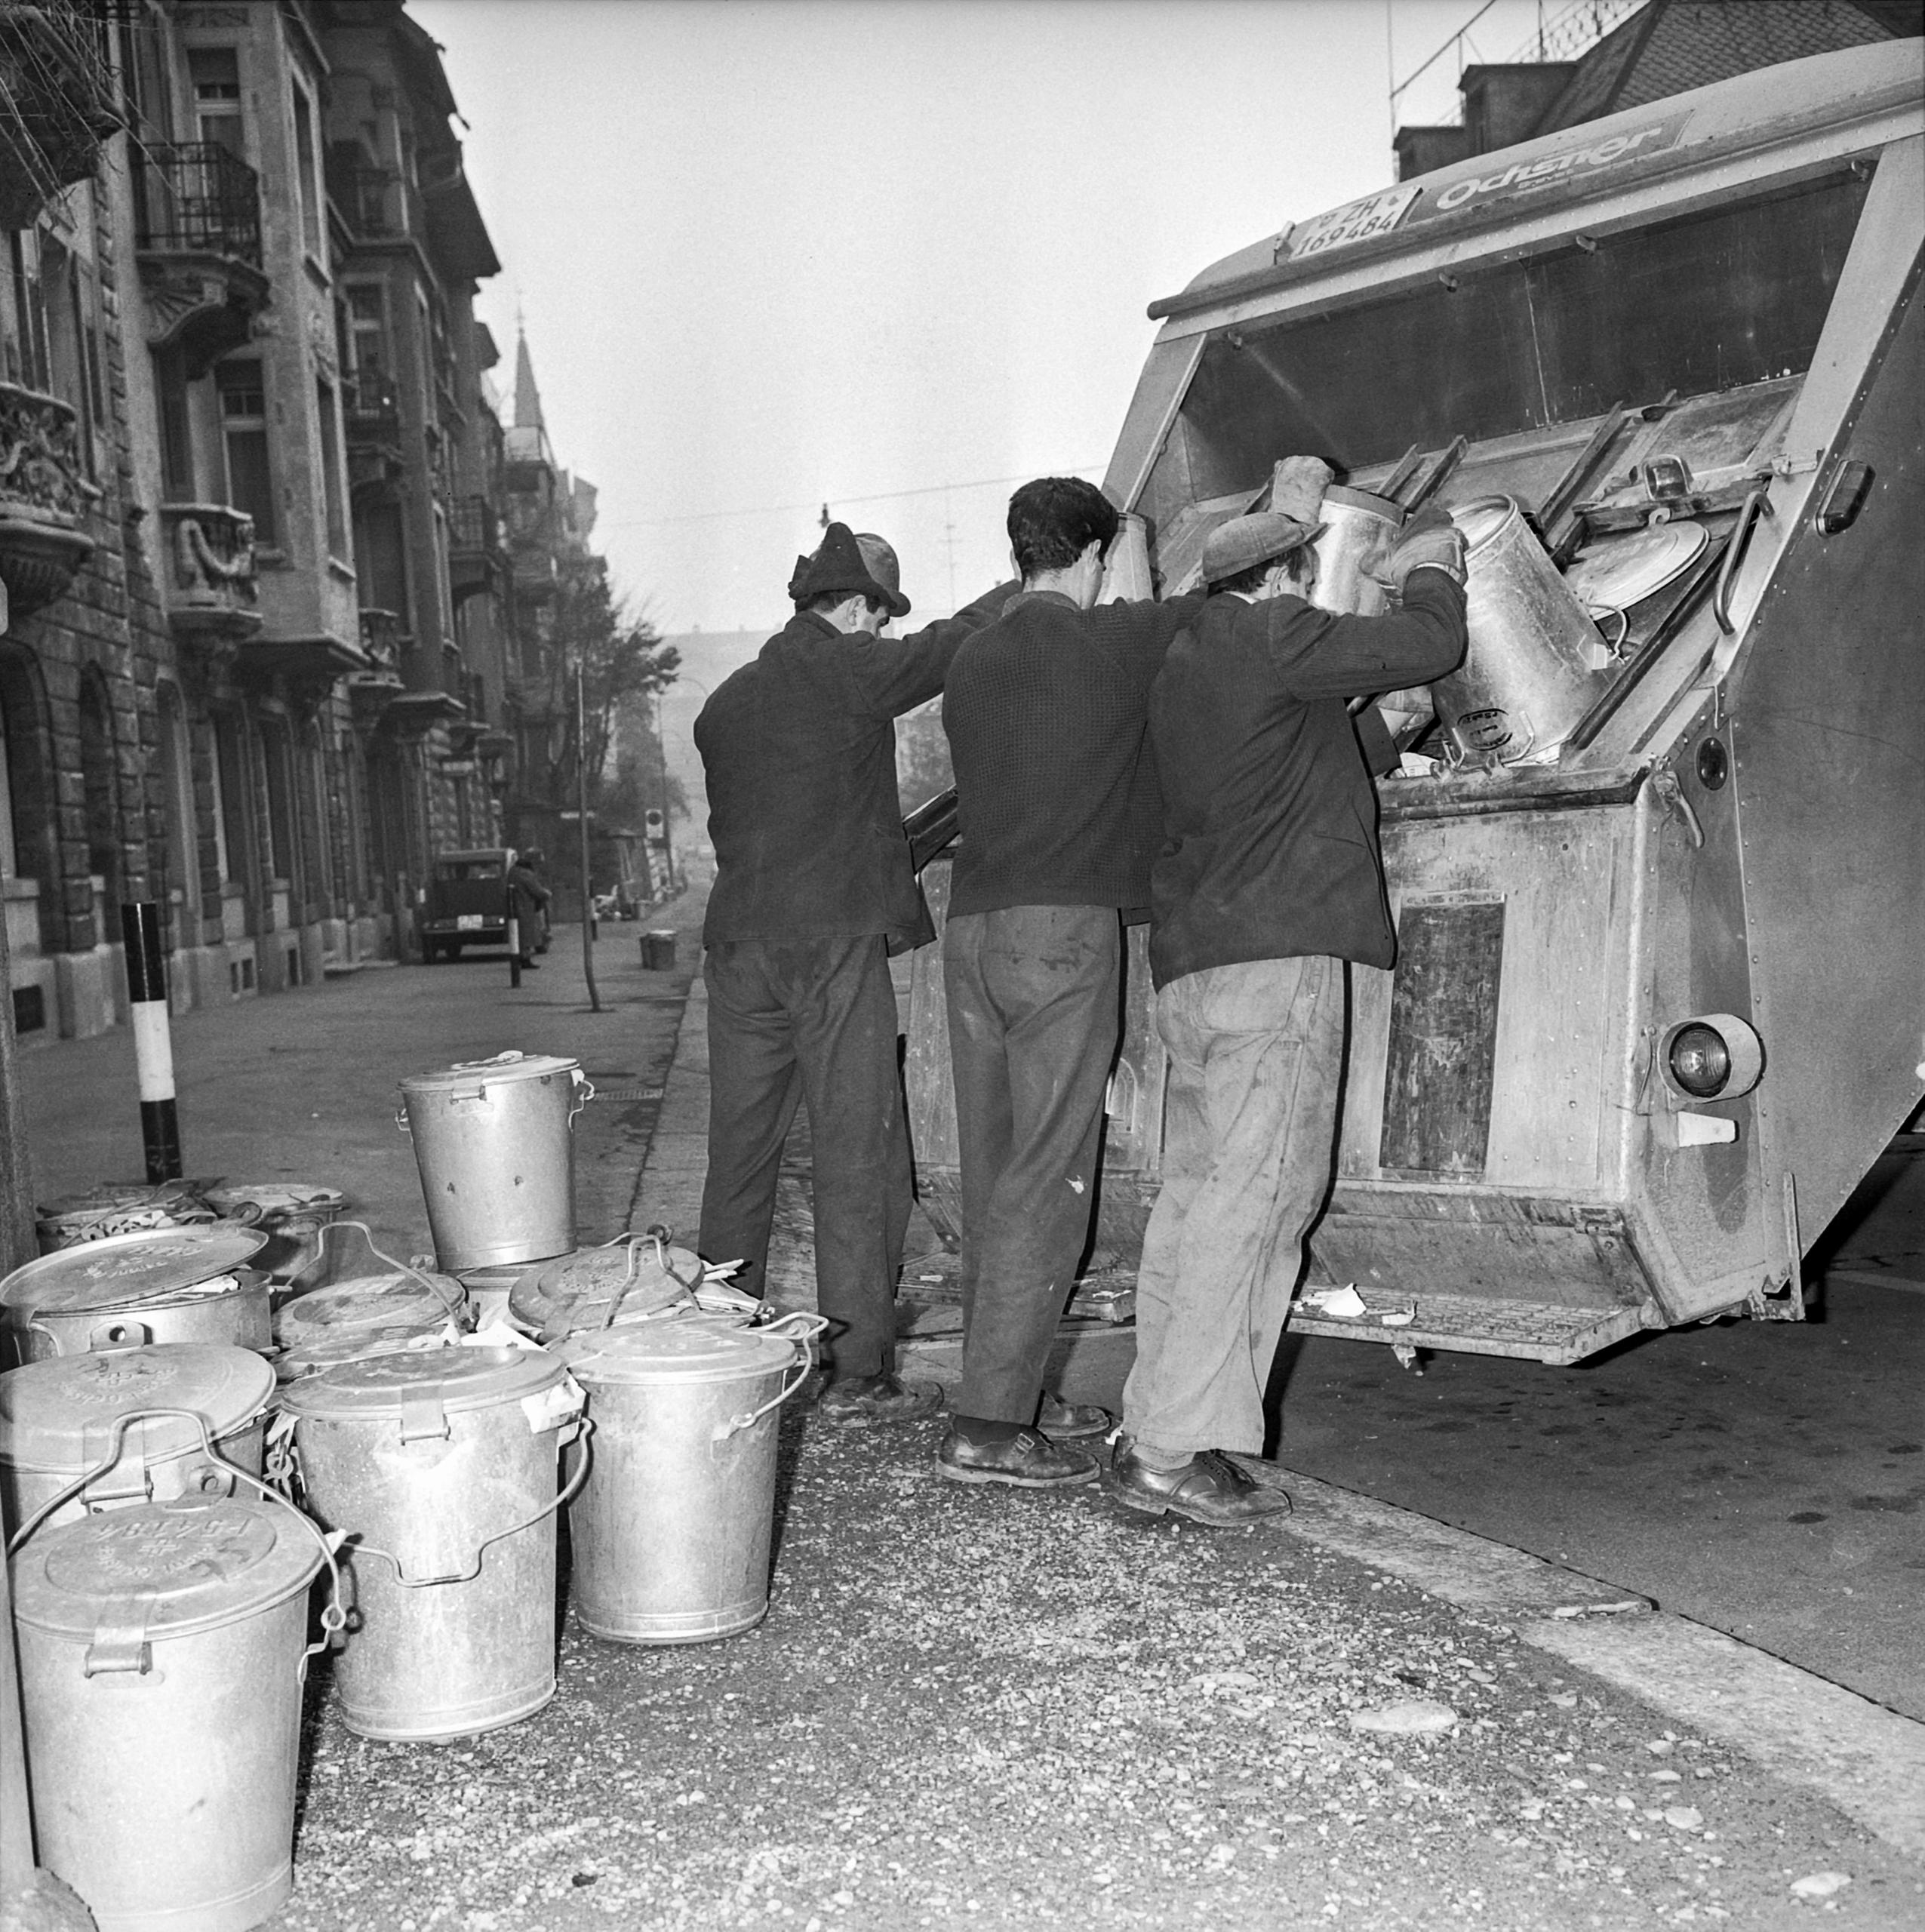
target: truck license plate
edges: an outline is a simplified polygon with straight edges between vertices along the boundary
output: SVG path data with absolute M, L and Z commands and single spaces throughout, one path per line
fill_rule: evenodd
M 463 931 L 478 930 L 482 928 L 485 923 L 484 915 L 479 914 L 457 915 L 457 930 Z

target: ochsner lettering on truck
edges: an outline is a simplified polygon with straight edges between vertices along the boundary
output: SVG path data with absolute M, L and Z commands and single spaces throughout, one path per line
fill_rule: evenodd
M 1591 140 L 1527 163 L 1517 163 L 1487 176 L 1471 175 L 1433 189 L 1407 183 L 1351 202 L 1301 223 L 1290 234 L 1284 247 L 1290 260 L 1344 248 L 1488 201 L 1541 191 L 1668 149 L 1677 143 L 1690 118 L 1689 110 L 1662 117 L 1634 131 Z
M 1677 145 L 1690 117 L 1688 111 L 1662 118 L 1633 131 L 1610 136 L 1528 162 L 1516 163 L 1490 175 L 1466 177 L 1438 189 L 1426 189 L 1409 218 L 1413 225 L 1487 201 L 1539 191 L 1593 174 L 1619 164 L 1662 152 Z

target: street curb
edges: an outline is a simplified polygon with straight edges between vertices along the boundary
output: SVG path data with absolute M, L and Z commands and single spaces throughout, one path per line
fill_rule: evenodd
M 708 1067 L 706 986 L 698 971 L 683 1004 L 660 1107 L 626 1219 L 630 1231 L 659 1222 L 675 1230 L 683 1244 L 693 1247 L 700 1223 L 702 1188 L 707 1162 Z
M 1719 1739 L 1784 1783 L 1819 1795 L 1890 1846 L 1925 1860 L 1925 1726 L 1724 1633 L 1653 1607 L 1647 1600 L 1485 1537 L 1250 1457 L 1235 1459 L 1255 1481 L 1289 1491 L 1295 1508 L 1280 1531 L 1388 1574 L 1452 1604 L 1511 1620 L 1520 1640 L 1607 1681 L 1670 1721 Z

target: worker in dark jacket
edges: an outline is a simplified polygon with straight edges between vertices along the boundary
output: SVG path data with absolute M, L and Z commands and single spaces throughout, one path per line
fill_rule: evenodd
M 938 1451 L 940 1472 L 958 1481 L 1041 1487 L 1094 1481 L 1099 1466 L 1070 1438 L 1107 1429 L 1109 1416 L 1044 1396 L 1044 1364 L 1087 1241 L 1096 1194 L 1104 1089 L 1119 1041 L 1123 916 L 1145 906 L 1160 814 L 1144 747 L 1148 694 L 1172 638 L 1202 600 L 1096 603 L 1119 515 L 1101 491 L 1081 479 L 1047 478 L 1025 485 L 1011 499 L 1007 526 L 1022 591 L 957 653 L 942 707 L 955 776 L 961 844 L 954 866 L 943 958 L 961 1175 L 964 1352 L 950 1432 Z
M 898 1069 L 896 1008 L 886 955 L 933 937 L 901 828 L 892 720 L 938 694 L 958 643 L 998 608 L 1013 585 L 903 641 L 881 637 L 884 626 L 909 611 L 892 549 L 835 522 L 790 583 L 795 617 L 707 700 L 694 728 L 704 766 L 717 871 L 703 928 L 711 1087 L 709 1153 L 699 1246 L 709 1260 L 741 1260 L 740 1286 L 762 1294 L 779 1162 L 799 1099 L 806 1099 L 810 1121 L 818 1308 L 830 1321 L 831 1382 L 821 1401 L 824 1415 L 847 1423 L 911 1419 L 933 1412 L 939 1398 L 933 1384 L 906 1387 L 894 1376 L 894 1290 L 911 1201 L 910 1164 Z
M 1207 1524 L 1238 1524 L 1289 1509 L 1282 1491 L 1255 1484 L 1222 1452 L 1262 1453 L 1264 1389 L 1301 1267 L 1302 1239 L 1330 1188 L 1345 1034 L 1347 961 L 1390 968 L 1395 947 L 1378 848 L 1375 792 L 1345 700 L 1432 681 L 1458 664 L 1465 643 L 1462 538 L 1442 515 L 1407 533 L 1390 561 L 1402 609 L 1376 617 L 1332 614 L 1313 607 L 1315 515 L 1329 470 L 1318 463 L 1307 506 L 1235 519 L 1212 534 L 1203 554 L 1208 602 L 1169 652 L 1150 699 L 1150 724 L 1167 832 L 1153 869 L 1151 958 L 1158 1032 L 1170 1054 L 1162 1184 L 1146 1235 L 1136 1290 L 1137 1356 L 1124 1391 L 1123 1433 L 1107 1485 L 1120 1501 L 1154 1515 L 1172 1511 Z

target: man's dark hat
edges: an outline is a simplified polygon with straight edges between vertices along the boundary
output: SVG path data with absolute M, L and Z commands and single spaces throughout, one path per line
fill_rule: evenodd
M 887 545 L 872 537 L 866 547 L 844 523 L 835 522 L 827 527 L 820 546 L 813 555 L 799 558 L 787 589 L 793 601 L 801 607 L 825 595 L 862 593 L 881 602 L 894 618 L 906 615 L 912 607 L 897 589 L 894 555 Z M 874 548 L 875 574 L 865 547 Z

